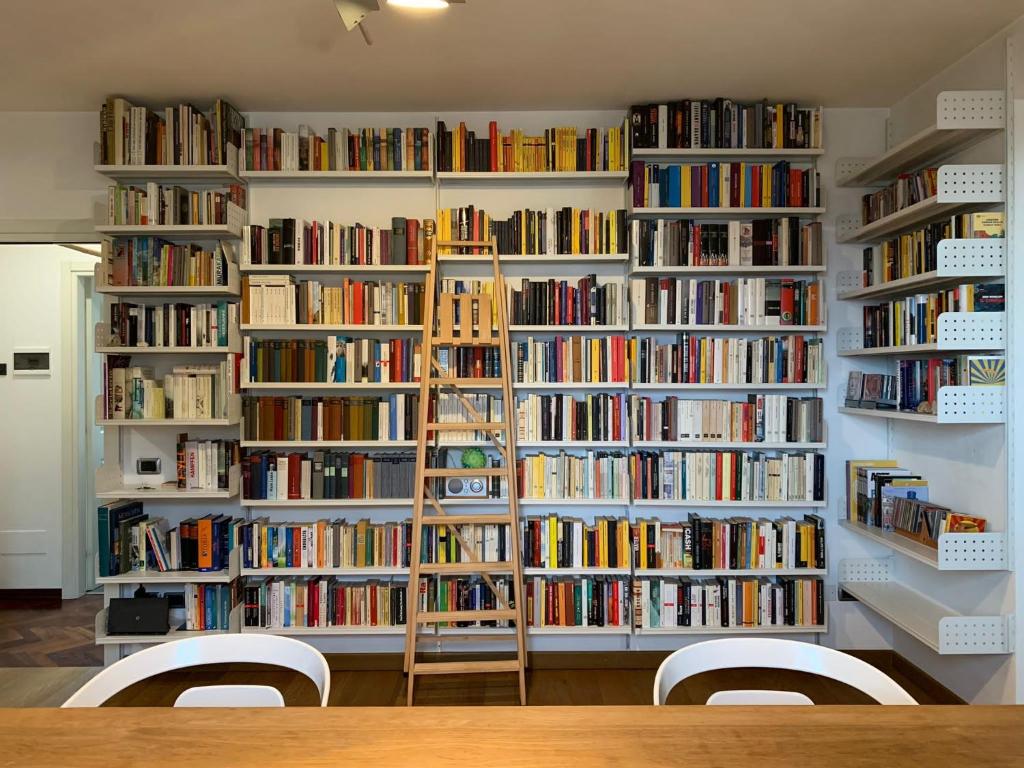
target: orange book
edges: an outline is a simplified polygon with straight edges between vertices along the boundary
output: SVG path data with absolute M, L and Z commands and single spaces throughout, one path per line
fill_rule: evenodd
M 820 300 L 820 283 L 815 281 L 808 284 L 808 324 L 813 325 L 819 324 Z
M 212 570 L 213 566 L 213 548 L 212 517 L 207 516 L 197 520 L 198 538 L 198 561 L 197 565 L 199 570 Z

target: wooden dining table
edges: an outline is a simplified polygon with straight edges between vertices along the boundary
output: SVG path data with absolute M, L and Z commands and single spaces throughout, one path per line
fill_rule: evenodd
M 578 706 L 574 707 L 479 707 L 216 709 L 126 708 L 74 709 L 0 709 L 0 766 L 59 766 L 63 768 L 115 768 L 119 766 L 289 766 L 293 768 L 360 766 L 471 766 L 483 768 L 631 766 L 760 767 L 770 766 L 885 767 L 1024 766 L 1024 706 L 841 706 L 739 707 L 715 706 Z

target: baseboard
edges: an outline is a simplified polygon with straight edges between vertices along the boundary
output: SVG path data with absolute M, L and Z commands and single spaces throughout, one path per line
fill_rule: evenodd
M 40 588 L 36 589 L 0 589 L 0 608 L 33 608 L 60 609 L 62 601 L 62 590 L 58 588 Z

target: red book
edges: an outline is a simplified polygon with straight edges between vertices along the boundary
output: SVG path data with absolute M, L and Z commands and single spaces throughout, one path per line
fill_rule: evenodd
M 490 170 L 494 172 L 498 171 L 498 162 L 499 140 L 498 129 L 496 121 L 489 122 L 489 139 L 490 161 Z
M 803 198 L 803 174 L 801 170 L 796 168 L 791 168 L 789 174 L 788 205 L 794 207 L 802 207 L 806 204 Z
M 761 207 L 762 196 L 761 185 L 761 165 L 757 164 L 752 166 L 751 183 L 752 190 L 751 199 L 751 203 L 752 207 Z
M 378 589 L 376 585 L 370 586 L 370 609 L 369 613 L 370 617 L 370 626 L 377 626 L 378 622 L 377 618 L 378 602 Z
M 701 224 L 693 224 L 691 229 L 692 255 L 692 266 L 702 266 L 701 235 Z
M 723 499 L 722 468 L 722 453 L 715 453 L 715 465 L 714 469 L 715 475 L 715 499 L 719 500 Z
M 363 290 L 364 284 L 357 281 L 352 281 L 352 312 L 353 316 L 350 321 L 354 324 L 364 324 L 366 321 L 364 314 Z
M 806 378 L 804 371 L 805 362 L 804 343 L 804 339 L 801 335 L 792 338 L 794 352 L 793 355 L 793 375 L 791 379 L 785 376 L 786 372 L 784 371 L 784 382 L 789 382 L 796 383 L 804 381 Z
M 741 163 L 735 162 L 730 164 L 730 203 L 731 207 L 741 207 L 742 204 L 740 192 L 740 183 L 742 171 L 741 168 Z
M 700 207 L 708 207 L 709 203 L 708 172 L 708 168 L 706 165 L 700 166 Z
M 411 265 L 421 263 L 420 256 L 418 249 L 418 239 L 419 221 L 413 218 L 407 219 L 406 232 L 406 263 Z
M 353 454 L 351 457 L 351 466 L 349 474 L 349 498 L 364 498 L 364 485 L 363 481 L 364 467 L 364 456 L 360 454 Z
M 784 279 L 781 281 L 780 298 L 780 323 L 783 325 L 793 325 L 795 322 L 794 314 L 795 308 L 795 288 L 792 279 Z
M 288 465 L 288 499 L 297 499 L 301 498 L 301 465 L 304 455 L 298 453 L 294 453 L 289 456 Z
M 272 410 L 274 440 L 283 440 L 287 439 L 284 425 L 285 413 L 284 398 L 275 398 L 273 402 L 273 412 Z

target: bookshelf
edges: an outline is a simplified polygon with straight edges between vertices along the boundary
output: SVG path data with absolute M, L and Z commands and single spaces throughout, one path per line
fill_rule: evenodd
M 822 148 L 678 148 L 643 148 L 633 148 L 631 155 L 632 159 L 655 160 L 667 160 L 679 162 L 709 158 L 724 160 L 784 160 L 822 157 L 826 151 Z
M 560 184 L 622 184 L 628 177 L 628 171 L 558 171 L 536 172 L 471 172 L 467 171 L 455 172 L 444 171 L 436 174 L 438 184 L 471 183 L 477 184 L 484 183 L 492 184 L 529 182 L 535 184 L 539 183 Z
M 635 276 L 702 275 L 785 276 L 796 274 L 805 274 L 824 273 L 827 269 L 827 265 L 794 265 L 772 266 L 737 265 L 723 265 L 719 266 L 632 266 L 631 273 Z
M 813 217 L 825 213 L 826 209 L 821 205 L 811 207 L 629 207 L 630 216 L 641 218 L 681 218 L 720 219 L 752 219 L 786 217 Z
M 240 174 L 241 178 L 253 185 L 279 183 L 293 185 L 297 183 L 324 185 L 348 183 L 353 184 L 399 184 L 403 183 L 422 184 L 433 184 L 434 174 L 432 170 L 382 170 L 376 171 L 337 170 L 244 170 Z
M 936 569 L 944 571 L 1001 571 L 1007 568 L 1006 534 L 1001 532 L 973 534 L 940 534 L 938 548 L 933 548 L 894 532 L 889 532 L 857 521 L 841 519 L 838 523 L 843 529 L 882 545 L 893 551 Z

